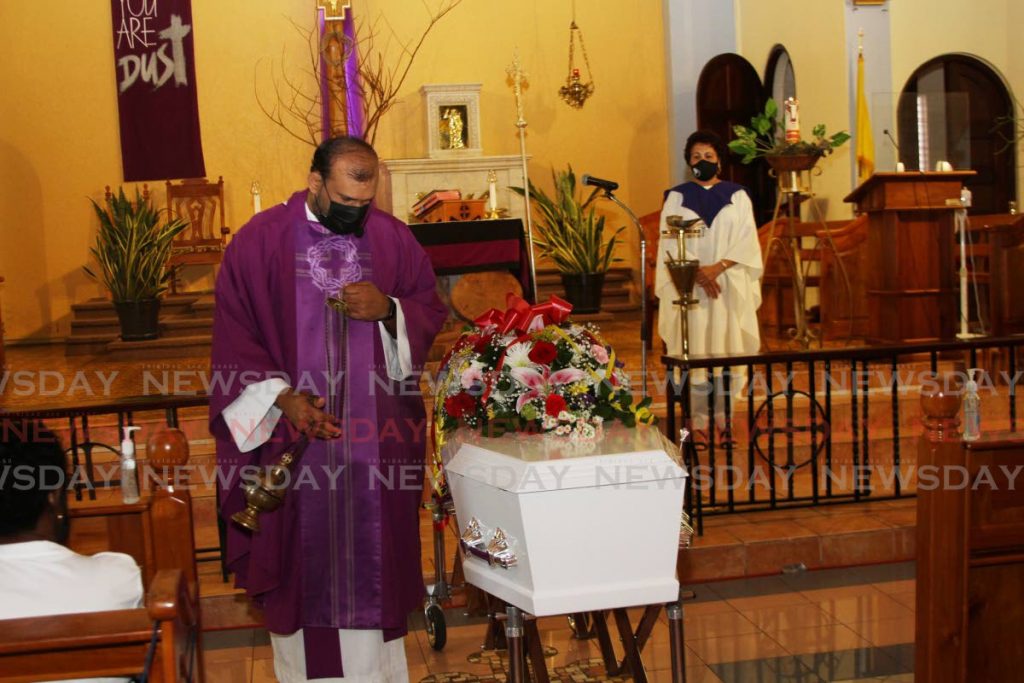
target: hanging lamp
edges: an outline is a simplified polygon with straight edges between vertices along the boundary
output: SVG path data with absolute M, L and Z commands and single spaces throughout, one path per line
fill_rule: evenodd
M 569 44 L 569 58 L 568 73 L 565 85 L 559 89 L 559 93 L 563 100 L 570 106 L 577 109 L 582 108 L 585 102 L 594 92 L 593 79 L 585 46 L 583 34 L 576 22 L 574 0 L 573 5 L 573 17 L 570 25 Z M 580 70 L 575 63 L 575 45 L 578 40 L 587 74 L 587 82 L 582 82 Z

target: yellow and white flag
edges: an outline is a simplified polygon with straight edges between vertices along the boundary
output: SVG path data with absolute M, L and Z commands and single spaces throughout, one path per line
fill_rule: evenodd
M 857 105 L 856 118 L 856 152 L 858 171 L 858 185 L 872 175 L 874 171 L 874 147 L 867 100 L 865 90 L 864 63 L 863 54 L 859 52 L 857 66 L 856 101 Z

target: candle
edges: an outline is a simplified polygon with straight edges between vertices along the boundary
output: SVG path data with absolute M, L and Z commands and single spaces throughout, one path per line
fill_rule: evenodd
M 489 189 L 489 194 L 488 199 L 490 212 L 493 214 L 497 209 L 497 198 L 496 175 L 494 171 L 488 173 Z
M 252 183 L 251 188 L 253 207 L 253 215 L 257 214 L 261 212 L 261 203 L 260 186 L 258 181 L 254 180 Z
M 784 106 L 785 140 L 788 143 L 795 143 L 800 141 L 798 104 L 798 100 L 792 97 L 786 99 Z

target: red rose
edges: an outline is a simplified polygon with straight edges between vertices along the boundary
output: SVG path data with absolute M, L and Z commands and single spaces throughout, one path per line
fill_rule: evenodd
M 466 392 L 462 391 L 455 395 L 445 399 L 444 403 L 444 407 L 449 416 L 456 418 L 462 417 L 466 414 L 475 412 L 476 406 L 476 400 Z
M 557 418 L 559 414 L 567 409 L 567 404 L 564 398 L 557 394 L 552 394 L 547 397 L 545 404 L 545 413 L 549 416 Z
M 535 342 L 531 350 L 528 355 L 529 360 L 538 364 L 547 365 L 554 361 L 557 355 L 557 350 L 555 345 L 549 342 L 540 340 Z
M 478 339 L 474 344 L 473 349 L 475 353 L 480 354 L 484 353 L 487 349 L 493 339 L 493 335 L 488 335 Z

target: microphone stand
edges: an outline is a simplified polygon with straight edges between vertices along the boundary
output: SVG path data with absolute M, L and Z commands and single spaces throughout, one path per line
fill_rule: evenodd
M 647 316 L 646 265 L 646 238 L 640 220 L 632 210 L 615 196 L 612 190 L 605 188 L 600 188 L 603 192 L 604 197 L 610 200 L 623 210 L 632 220 L 638 231 L 640 243 L 640 276 L 641 308 L 641 345 L 642 399 L 648 395 L 647 388 L 648 377 L 647 368 L 647 359 L 649 335 Z

